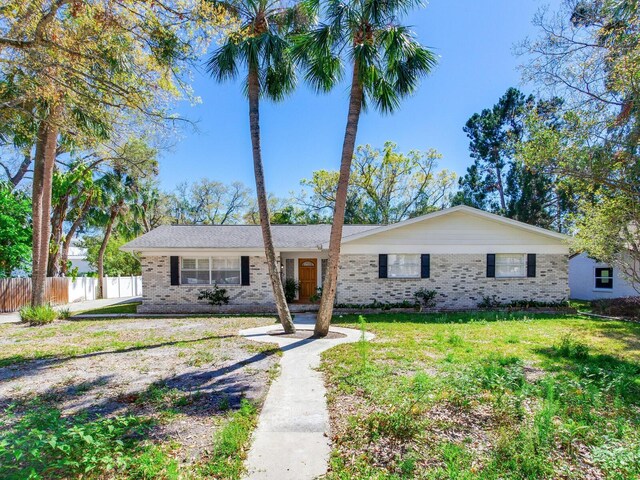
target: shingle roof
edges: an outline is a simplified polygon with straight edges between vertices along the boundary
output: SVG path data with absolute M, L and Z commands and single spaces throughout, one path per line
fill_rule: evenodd
M 195 226 L 173 225 L 165 225 L 157 228 L 137 238 L 122 247 L 126 250 L 139 250 L 161 248 L 264 248 L 261 229 L 260 225 L 201 225 Z M 316 248 L 329 241 L 331 225 L 325 224 L 318 225 L 272 225 L 275 248 Z M 378 227 L 378 225 L 345 225 L 343 231 L 343 238 Z

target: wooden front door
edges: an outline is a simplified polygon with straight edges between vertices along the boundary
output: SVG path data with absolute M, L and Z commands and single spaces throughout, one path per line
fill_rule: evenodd
M 298 266 L 299 288 L 299 301 L 309 301 L 310 297 L 316 294 L 317 286 L 317 259 L 304 259 L 300 258 Z

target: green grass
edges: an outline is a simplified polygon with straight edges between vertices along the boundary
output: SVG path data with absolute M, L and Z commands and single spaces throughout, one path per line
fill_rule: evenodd
M 257 420 L 257 408 L 244 399 L 238 410 L 228 412 L 220 421 L 221 426 L 215 436 L 211 453 L 191 466 L 182 466 L 171 456 L 171 444 L 162 445 L 148 441 L 149 433 L 162 418 L 142 415 L 119 415 L 114 417 L 93 419 L 80 415 L 64 418 L 58 409 L 36 402 L 27 405 L 28 411 L 15 422 L 12 427 L 0 430 L 0 478 L 13 480 L 61 478 L 96 478 L 169 479 L 198 478 L 239 479 L 244 472 L 243 464 L 251 435 Z M 161 387 L 152 387 L 135 402 L 149 402 L 168 409 L 184 401 L 184 396 L 179 397 L 177 392 Z
M 59 410 L 36 402 L 28 405 L 28 411 L 10 428 L 3 429 L 0 433 L 0 478 L 12 479 L 53 478 L 70 478 L 85 475 L 90 478 L 99 477 L 101 473 L 112 472 L 119 474 L 132 473 L 142 467 L 137 461 L 148 454 L 153 447 L 142 442 L 146 432 L 153 426 L 153 420 L 147 418 L 130 415 L 89 420 L 86 416 L 79 415 L 69 418 L 62 417 Z M 161 463 L 156 466 L 156 472 L 160 473 L 171 460 L 164 456 Z
M 623 479 L 640 478 L 640 324 L 604 321 L 573 315 L 553 315 L 483 312 L 458 314 L 382 314 L 366 316 L 366 329 L 377 335 L 375 341 L 339 346 L 324 353 L 322 367 L 328 378 L 330 408 L 334 410 L 334 444 L 329 479 L 366 478 L 484 479 L 595 478 Z M 355 316 L 335 317 L 335 323 L 362 329 L 362 322 Z
M 249 444 L 251 434 L 257 422 L 257 409 L 249 402 L 244 399 L 239 410 L 230 414 L 224 427 L 218 431 L 214 443 L 213 453 L 204 463 L 200 469 L 199 474 L 206 478 L 239 479 L 244 472 L 243 464 Z
M 133 314 L 137 313 L 137 306 L 141 304 L 141 302 L 131 302 L 133 303 L 120 304 L 112 305 L 93 309 L 80 312 L 76 312 L 74 315 L 82 314 L 83 315 L 113 314 Z

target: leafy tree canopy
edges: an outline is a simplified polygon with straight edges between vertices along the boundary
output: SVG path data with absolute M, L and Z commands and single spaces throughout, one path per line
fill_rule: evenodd
M 474 162 L 459 181 L 459 189 L 452 200 L 453 204 L 465 204 L 545 228 L 554 228 L 559 231 L 567 231 L 569 226 L 569 214 L 575 210 L 575 196 L 571 183 L 554 174 L 540 165 L 524 164 L 522 157 L 522 144 L 530 135 L 526 118 L 533 111 L 551 127 L 559 122 L 558 113 L 563 101 L 556 98 L 546 101 L 537 100 L 532 96 L 526 96 L 516 88 L 509 88 L 493 107 L 474 114 L 463 127 L 470 140 L 469 149 Z
M 549 96 L 562 95 L 565 99 L 559 121 L 551 124 L 536 111 L 528 116 L 529 139 L 522 145 L 521 155 L 529 165 L 553 171 L 558 177 L 571 179 L 581 194 L 578 216 L 575 247 L 619 267 L 640 289 L 640 81 L 640 3 L 634 0 L 566 0 L 558 12 L 541 12 L 534 20 L 541 33 L 538 38 L 524 42 L 520 49 L 532 59 L 524 66 L 525 78 L 537 82 Z
M 30 223 L 31 203 L 28 196 L 19 190 L 13 190 L 13 186 L 6 182 L 0 182 L 0 276 L 9 277 L 14 270 L 19 269 L 29 270 L 31 257 L 31 227 Z
M 386 142 L 383 148 L 377 149 L 369 145 L 358 147 L 352 163 L 345 218 L 346 223 L 394 223 L 404 219 L 424 214 L 445 207 L 456 179 L 455 173 L 445 170 L 438 170 L 438 161 L 442 156 L 434 150 L 424 152 L 413 150 L 405 154 L 397 151 L 397 145 L 392 142 Z M 301 183 L 310 190 L 310 196 L 304 192 L 299 195 L 299 202 L 311 212 L 325 216 L 333 207 L 339 174 L 334 171 L 320 170 L 313 172 L 312 179 L 305 179 Z
M 104 274 L 108 276 L 116 276 L 141 275 L 140 259 L 134 254 L 122 251 L 118 249 L 128 241 L 124 238 L 116 236 L 112 236 L 108 242 L 104 254 Z M 99 235 L 85 236 L 80 243 L 80 246 L 87 249 L 87 261 L 96 271 L 98 267 L 98 259 L 103 237 Z

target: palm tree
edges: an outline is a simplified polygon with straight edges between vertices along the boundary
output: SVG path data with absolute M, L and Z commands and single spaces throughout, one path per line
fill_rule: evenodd
M 370 104 L 383 113 L 391 113 L 399 107 L 400 100 L 414 91 L 421 77 L 431 72 L 436 63 L 436 56 L 429 50 L 418 43 L 413 33 L 407 27 L 398 24 L 399 18 L 411 9 L 421 4 L 419 0 L 327 0 L 325 4 L 325 21 L 316 28 L 296 36 L 293 54 L 305 67 L 305 78 L 318 91 L 328 91 L 342 78 L 344 58 L 351 64 L 352 72 L 348 113 L 342 151 L 339 177 L 330 238 L 328 265 L 315 330 L 316 336 L 326 336 L 329 329 L 336 293 L 340 251 L 350 173 L 361 109 Z
M 280 101 L 295 88 L 296 80 L 293 62 L 289 54 L 289 34 L 294 33 L 312 17 L 313 10 L 310 6 L 300 3 L 292 7 L 283 7 L 281 2 L 270 0 L 229 0 L 216 3 L 237 18 L 240 24 L 238 30 L 228 35 L 221 46 L 213 53 L 207 63 L 208 70 L 215 80 L 219 82 L 236 78 L 241 65 L 247 73 L 243 82 L 249 103 L 249 119 L 255 179 L 259 214 L 267 263 L 278 315 L 286 333 L 294 333 L 295 329 L 287 304 L 275 252 L 272 236 L 261 152 L 259 113 L 260 98 L 265 97 L 275 101 Z

